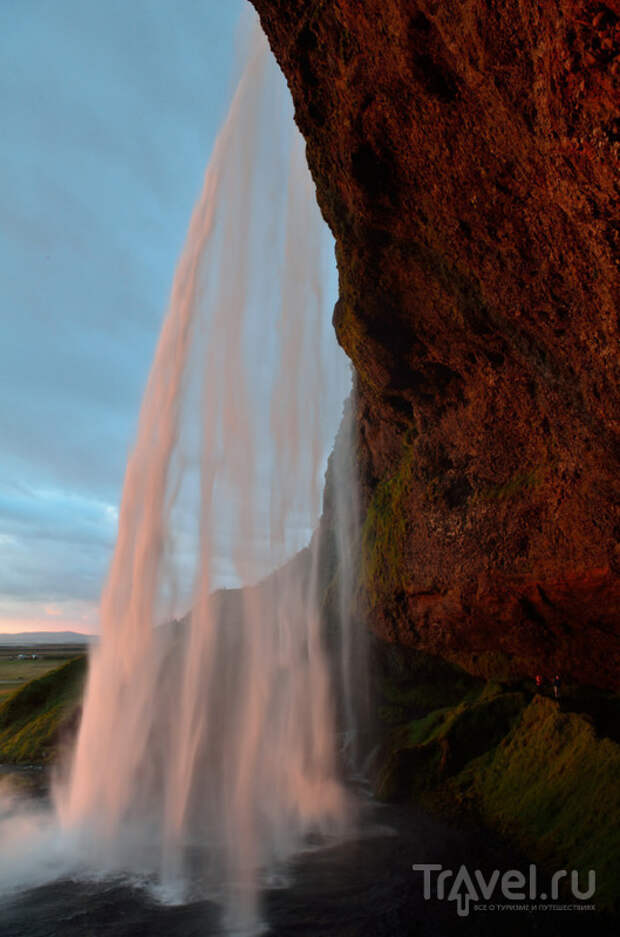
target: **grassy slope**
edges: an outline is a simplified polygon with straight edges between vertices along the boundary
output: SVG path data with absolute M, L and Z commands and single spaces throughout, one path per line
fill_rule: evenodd
M 64 729 L 68 728 L 75 717 L 80 705 L 86 670 L 86 658 L 82 656 L 74 659 L 41 677 L 31 681 L 0 704 L 0 762 L 19 764 L 41 764 L 49 762 L 54 756 L 59 739 Z
M 620 870 L 620 747 L 613 739 L 598 736 L 589 716 L 562 710 L 554 700 L 532 695 L 529 687 L 505 688 L 498 684 L 484 684 L 441 661 L 415 654 L 407 674 L 384 678 L 382 717 L 389 725 L 375 781 L 377 795 L 386 799 L 416 798 L 439 812 L 453 814 L 473 813 L 489 827 L 505 835 L 530 858 L 552 871 L 562 868 L 597 869 L 597 904 L 611 908 L 617 899 Z
M 572 867 L 582 870 L 596 869 L 598 879 L 597 902 L 610 906 L 617 900 L 620 874 L 620 746 L 609 738 L 598 738 L 588 719 L 575 713 L 561 712 L 556 702 L 537 696 L 524 711 L 521 718 L 510 733 L 490 754 L 476 761 L 455 779 L 454 787 L 474 798 L 486 822 L 512 838 L 529 856 L 553 869 Z
M 52 658 L 45 656 L 40 656 L 35 660 L 30 659 L 16 660 L 14 654 L 10 657 L 0 657 L 0 703 L 4 702 L 7 698 L 17 690 L 22 688 L 29 682 L 43 676 L 74 657 L 76 652 L 72 654 L 67 654 L 61 657 Z

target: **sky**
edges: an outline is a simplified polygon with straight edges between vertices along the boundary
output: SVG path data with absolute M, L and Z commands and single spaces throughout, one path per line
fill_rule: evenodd
M 235 71 L 235 35 L 243 3 L 237 0 L 3 0 L 0 4 L 0 110 L 3 122 L 0 167 L 0 631 L 57 630 L 96 631 L 97 601 L 113 547 L 124 466 L 134 435 L 141 396 L 168 297 L 174 269 L 218 127 L 225 115 Z

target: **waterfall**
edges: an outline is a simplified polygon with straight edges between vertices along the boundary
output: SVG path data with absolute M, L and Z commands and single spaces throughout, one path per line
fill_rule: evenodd
M 324 230 L 286 88 L 259 28 L 255 28 L 244 71 L 213 152 L 174 278 L 170 302 L 142 403 L 135 445 L 127 464 L 115 551 L 101 601 L 101 643 L 92 656 L 79 737 L 66 776 L 55 785 L 55 805 L 64 829 L 80 839 L 93 864 L 155 875 L 163 889 L 181 889 L 183 898 L 205 893 L 221 903 L 231 929 L 252 932 L 260 918 L 260 885 L 313 834 L 337 835 L 348 823 L 350 803 L 339 779 L 334 703 L 318 605 L 318 537 L 303 550 L 319 517 L 325 457 L 350 382 L 348 366 L 331 333 L 322 285 L 325 281 Z M 338 491 L 350 488 L 349 465 L 341 456 L 335 476 Z M 177 621 L 171 618 L 187 593 L 192 612 Z M 341 596 L 351 591 L 351 564 L 347 560 Z M 353 660 L 349 636 L 342 641 L 343 659 Z M 222 579 L 245 588 L 216 589 Z M 338 494 L 337 516 L 350 496 Z

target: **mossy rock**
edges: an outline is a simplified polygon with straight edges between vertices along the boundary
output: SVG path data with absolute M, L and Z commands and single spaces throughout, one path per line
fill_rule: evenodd
M 603 907 L 619 909 L 620 851 L 620 746 L 611 739 L 598 737 L 589 719 L 579 714 L 561 711 L 556 702 L 536 696 L 512 730 L 490 757 L 473 764 L 458 781 L 461 790 L 466 787 L 474 796 L 485 821 L 495 829 L 508 836 L 537 861 L 552 869 L 575 868 L 584 871 L 596 869 L 598 883 L 596 901 Z
M 405 504 L 410 490 L 414 452 L 412 439 L 408 436 L 405 440 L 401 457 L 396 471 L 377 486 L 367 511 L 362 532 L 362 571 L 363 585 L 371 606 L 390 603 L 394 595 L 401 591 L 403 574 L 407 567 L 405 560 L 407 533 Z
M 605 910 L 618 909 L 620 870 L 620 750 L 613 720 L 620 704 L 617 698 L 600 692 L 593 700 L 591 692 L 557 702 L 544 696 L 534 696 L 521 685 L 509 690 L 504 683 L 476 679 L 450 663 L 416 651 L 386 648 L 381 650 L 381 709 L 387 731 L 375 768 L 374 786 L 377 797 L 388 800 L 417 800 L 445 817 L 476 822 L 503 835 L 525 855 L 551 873 L 559 869 L 576 869 L 584 880 L 590 868 L 597 871 L 596 905 Z
M 405 799 L 434 788 L 443 780 L 460 772 L 467 763 L 494 747 L 508 733 L 528 702 L 523 693 L 503 693 L 500 688 L 486 686 L 480 692 L 476 701 L 433 711 L 392 731 L 380 757 L 374 792 L 382 799 Z
M 377 684 L 380 700 L 378 713 L 380 722 L 386 725 L 403 724 L 419 718 L 432 711 L 477 699 L 487 685 L 482 679 L 473 676 L 462 669 L 442 659 L 416 650 L 395 645 L 380 645 L 375 648 L 375 668 L 379 674 Z
M 381 800 L 393 802 L 410 800 L 416 795 L 438 784 L 443 775 L 444 747 L 438 740 L 426 743 L 392 751 L 383 762 L 374 782 L 375 796 Z

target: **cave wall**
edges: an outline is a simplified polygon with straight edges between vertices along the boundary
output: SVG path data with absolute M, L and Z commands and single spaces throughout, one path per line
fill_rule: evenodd
M 252 0 L 289 84 L 322 212 L 336 238 L 340 293 L 334 316 L 335 334 L 356 367 L 358 451 L 363 500 L 362 584 L 370 623 L 380 637 L 442 655 L 484 676 L 562 672 L 569 681 L 619 687 L 618 415 L 618 228 L 617 203 L 619 2 L 500 0 Z

